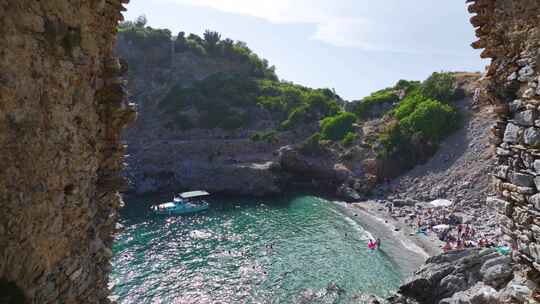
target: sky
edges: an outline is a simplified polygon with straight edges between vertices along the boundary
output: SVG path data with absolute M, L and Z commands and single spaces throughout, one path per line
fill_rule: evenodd
M 124 15 L 126 20 L 134 20 L 140 15 L 145 15 L 150 26 L 158 28 L 168 28 L 175 34 L 182 31 L 201 35 L 207 29 L 220 32 L 223 38 L 245 41 L 252 50 L 275 66 L 280 79 L 316 88 L 332 88 L 345 99 L 352 100 L 359 99 L 377 90 L 393 85 L 400 79 L 423 80 L 436 71 L 483 71 L 488 62 L 479 59 L 479 51 L 473 50 L 469 44 L 475 40 L 473 27 L 469 22 L 465 1 L 428 0 L 256 0 L 131 0 Z

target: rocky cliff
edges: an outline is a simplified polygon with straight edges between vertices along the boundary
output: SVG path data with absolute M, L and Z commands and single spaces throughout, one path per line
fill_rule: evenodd
M 483 98 L 495 105 L 495 110 L 498 116 L 497 121 L 493 129 L 493 144 L 497 146 L 497 167 L 494 173 L 497 196 L 487 200 L 499 211 L 501 227 L 515 248 L 513 258 L 523 267 L 522 272 L 526 273 L 528 278 L 538 285 L 540 281 L 540 125 L 539 115 L 540 97 L 540 2 L 526 0 L 516 1 L 502 0 L 494 1 L 479 0 L 470 2 L 469 11 L 476 14 L 471 20 L 479 39 L 472 47 L 484 49 L 481 57 L 493 59 L 484 79 L 485 87 Z M 539 293 L 538 287 L 534 292 Z
M 484 254 L 465 252 L 463 257 L 442 256 L 430 259 L 425 267 L 400 288 L 400 294 L 390 300 L 395 303 L 540 303 L 540 121 L 539 117 L 540 101 L 540 2 L 533 0 L 469 0 L 469 11 L 474 15 L 471 20 L 479 40 L 472 44 L 473 48 L 483 49 L 482 58 L 492 58 L 491 64 L 482 80 L 483 84 L 479 97 L 485 102 L 491 102 L 498 119 L 491 130 L 493 136 L 491 140 L 496 149 L 496 167 L 493 173 L 495 196 L 487 199 L 488 207 L 497 211 L 501 229 L 512 246 L 512 272 L 506 258 L 496 257 L 490 261 L 480 257 Z M 494 275 L 502 281 L 495 282 L 486 278 Z M 420 288 L 427 292 L 419 293 Z
M 126 102 L 121 74 L 125 69 L 113 55 L 117 21 L 121 19 L 122 4 L 128 0 L 78 1 L 6 1 L 0 1 L 0 138 L 0 296 L 0 303 L 107 303 L 112 237 L 116 222 L 116 210 L 122 203 L 117 191 L 123 180 L 118 176 L 125 148 L 120 143 L 120 130 L 136 115 Z
M 448 253 L 430 258 L 407 282 L 400 287 L 398 295 L 390 298 L 388 302 L 392 304 L 427 304 L 488 303 L 492 304 L 499 303 L 522 303 L 526 297 L 521 286 L 511 285 L 507 286 L 513 277 L 510 258 L 498 253 L 493 249 L 475 249 Z
M 217 45 L 223 50 L 211 52 L 207 41 L 191 34 L 187 40 L 165 34 L 161 42 L 141 43 L 134 34 L 130 34 L 129 29 L 119 34 L 117 54 L 126 60 L 130 67 L 129 77 L 131 98 L 138 105 L 139 119 L 125 132 L 125 139 L 129 146 L 128 168 L 125 173 L 130 181 L 129 191 L 138 194 L 152 192 L 204 188 L 212 192 L 241 195 L 263 195 L 276 194 L 288 189 L 308 188 L 335 193 L 337 188 L 350 176 L 357 178 L 363 177 L 363 169 L 352 161 L 345 162 L 339 159 L 344 149 L 326 149 L 324 153 L 305 155 L 298 150 L 298 145 L 318 130 L 319 120 L 324 117 L 323 110 L 312 111 L 301 106 L 303 100 L 315 99 L 319 103 L 311 108 L 326 108 L 330 105 L 336 109 L 344 102 L 335 93 L 326 89 L 315 90 L 284 82 L 277 81 L 272 68 L 266 68 L 266 74 L 254 69 L 259 61 L 264 66 L 265 62 L 252 53 L 247 59 L 237 58 L 239 50 L 251 51 L 241 42 L 227 44 L 228 39 L 223 40 Z M 289 117 L 296 107 L 303 116 L 309 115 L 309 119 L 289 129 L 281 128 L 281 124 Z M 195 52 L 198 48 L 186 49 L 185 44 L 205 46 L 208 51 L 205 55 Z M 229 126 L 231 117 L 240 119 L 241 127 Z M 226 50 L 232 46 L 236 53 L 236 58 Z M 147 28 L 150 33 L 156 34 L 159 30 Z M 365 187 L 367 183 L 360 183 L 357 188 Z
M 456 111 L 462 99 L 474 91 L 472 87 L 479 75 L 470 73 L 435 73 L 424 82 L 400 80 L 395 86 L 378 91 L 360 101 L 347 103 L 329 89 L 312 89 L 278 80 L 272 68 L 242 43 L 220 38 L 219 33 L 206 31 L 204 39 L 191 33 L 186 39 L 184 32 L 175 37 L 168 30 L 146 27 L 127 21 L 121 27 L 117 52 L 130 66 L 129 78 L 131 98 L 138 105 L 139 119 L 125 133 L 129 156 L 126 174 L 130 182 L 129 192 L 138 194 L 204 188 L 212 192 L 240 195 L 269 195 L 294 190 L 320 191 L 349 200 L 357 200 L 370 193 L 376 183 L 397 175 L 428 159 L 436 151 L 441 140 L 460 127 Z M 358 118 L 358 123 L 351 126 L 349 140 L 323 138 L 321 120 L 349 110 Z M 416 130 L 418 125 L 429 125 L 436 115 L 438 126 L 429 130 Z M 392 112 L 403 103 L 407 104 L 399 120 Z M 411 126 L 399 123 L 403 121 L 424 120 Z M 418 104 L 424 104 L 423 111 L 414 112 Z

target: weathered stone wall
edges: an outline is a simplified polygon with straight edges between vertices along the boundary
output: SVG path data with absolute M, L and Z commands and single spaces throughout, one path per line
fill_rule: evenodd
M 499 211 L 503 231 L 515 248 L 514 259 L 529 268 L 528 277 L 537 283 L 540 267 L 540 83 L 540 0 L 470 0 L 469 12 L 477 14 L 470 19 L 475 28 L 479 41 L 473 43 L 473 47 L 483 49 L 482 58 L 493 58 L 484 79 L 485 87 L 484 98 L 495 104 L 498 119 L 493 129 L 493 142 L 497 147 L 497 169 L 494 173 L 496 190 L 499 197 L 488 199 Z
M 29 303 L 107 303 L 112 237 L 116 219 L 116 210 L 122 203 L 117 191 L 122 182 L 118 175 L 124 150 L 119 141 L 120 130 L 135 116 L 135 112 L 127 103 L 121 78 L 124 69 L 112 54 L 116 33 L 116 24 L 121 18 L 122 4 L 128 0 L 16 0 L 0 0 L 0 287 L 15 286 L 21 290 Z M 3 289 L 0 301 L 9 301 Z

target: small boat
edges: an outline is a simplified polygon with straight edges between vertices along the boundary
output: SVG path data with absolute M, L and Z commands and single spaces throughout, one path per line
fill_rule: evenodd
M 181 193 L 173 198 L 174 201 L 152 206 L 151 209 L 154 213 L 162 215 L 185 214 L 200 212 L 208 209 L 209 205 L 203 198 L 210 195 L 207 191 L 191 191 L 187 192 Z

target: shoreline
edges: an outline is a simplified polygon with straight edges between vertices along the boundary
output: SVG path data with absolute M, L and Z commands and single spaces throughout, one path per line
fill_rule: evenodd
M 383 212 L 378 210 L 383 208 L 381 204 L 370 201 L 353 203 L 346 203 L 334 201 L 337 206 L 376 238 L 381 238 L 381 245 L 380 249 L 396 266 L 399 272 L 404 280 L 414 274 L 418 269 L 430 257 L 442 253 L 441 247 L 442 243 L 435 237 L 418 235 L 406 225 L 392 218 Z

